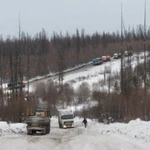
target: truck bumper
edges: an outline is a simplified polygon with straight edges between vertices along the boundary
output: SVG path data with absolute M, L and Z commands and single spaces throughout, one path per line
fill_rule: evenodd
M 36 133 L 37 131 L 41 133 L 42 134 L 46 134 L 46 128 L 36 127 L 28 127 L 27 129 L 27 133 L 30 134 Z
M 74 128 L 74 124 L 70 125 L 72 124 L 67 125 L 69 124 L 65 124 L 64 126 L 63 124 L 63 128 Z

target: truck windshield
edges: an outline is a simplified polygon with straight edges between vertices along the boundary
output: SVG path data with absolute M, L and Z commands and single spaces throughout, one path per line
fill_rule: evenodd
M 73 119 L 73 115 L 63 115 L 62 117 L 61 115 L 61 119 Z

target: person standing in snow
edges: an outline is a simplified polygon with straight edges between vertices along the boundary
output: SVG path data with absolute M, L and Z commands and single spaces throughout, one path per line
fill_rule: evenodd
M 84 118 L 82 123 L 83 123 L 86 129 L 87 126 L 87 122 L 86 118 Z

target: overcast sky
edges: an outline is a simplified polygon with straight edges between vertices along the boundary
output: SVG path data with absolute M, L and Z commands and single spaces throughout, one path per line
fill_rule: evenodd
M 121 7 L 121 2 L 123 6 L 123 17 L 125 25 L 125 28 L 136 26 L 140 24 L 143 24 L 144 20 L 144 0 L 0 0 L 0 33 L 4 38 L 8 35 L 13 36 L 17 36 L 19 28 L 19 15 L 20 13 L 21 30 L 22 30 L 32 36 L 40 32 L 44 28 L 49 37 L 55 30 L 58 34 L 61 30 L 64 35 L 67 31 L 71 34 L 75 33 L 77 27 L 80 30 L 85 28 L 85 33 L 90 34 L 94 33 L 96 30 L 100 33 L 104 32 L 112 32 L 120 29 L 120 25 Z M 150 18 L 150 2 L 147 0 L 147 26 L 149 26 Z

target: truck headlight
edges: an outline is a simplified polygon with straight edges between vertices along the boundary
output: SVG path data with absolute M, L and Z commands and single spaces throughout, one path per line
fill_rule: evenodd
M 65 128 L 66 128 L 66 125 L 62 126 Z

